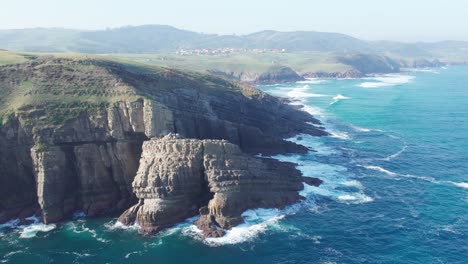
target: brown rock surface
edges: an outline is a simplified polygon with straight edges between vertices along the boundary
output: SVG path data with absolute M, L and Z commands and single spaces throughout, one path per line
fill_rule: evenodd
M 294 168 L 294 164 L 281 162 L 271 159 L 255 158 L 242 152 L 239 147 L 224 140 L 208 140 L 182 139 L 172 134 L 160 139 L 155 139 L 145 142 L 138 172 L 133 183 L 134 192 L 140 201 L 138 205 L 129 209 L 118 219 L 125 224 L 137 223 L 143 232 L 148 233 L 158 231 L 199 213 L 201 218 L 195 224 L 202 230 L 206 236 L 221 236 L 225 233 L 222 229 L 229 229 L 243 221 L 241 215 L 246 210 L 252 208 L 262 208 L 281 207 L 303 199 L 297 192 L 303 188 L 301 173 Z
M 116 211 L 121 211 L 137 201 L 131 186 L 137 171 L 144 141 L 149 138 L 163 136 L 169 133 L 178 133 L 187 138 L 208 139 L 224 139 L 240 146 L 243 152 L 269 154 L 290 152 L 303 153 L 309 149 L 282 139 L 296 134 L 327 135 L 315 125 L 319 122 L 308 114 L 283 103 L 278 99 L 251 87 L 207 75 L 192 74 L 164 68 L 145 69 L 104 60 L 48 58 L 43 57 L 21 64 L 0 66 L 0 223 L 24 215 L 28 208 L 41 208 L 44 222 L 53 222 L 63 220 L 75 211 L 83 211 L 89 215 L 100 215 Z M 149 201 L 143 206 L 157 208 L 163 205 Z M 172 202 L 178 204 L 185 203 L 173 197 Z M 171 212 L 184 217 L 188 212 Z M 173 194 L 169 188 L 159 190 Z M 189 188 L 181 191 L 185 194 L 190 193 Z

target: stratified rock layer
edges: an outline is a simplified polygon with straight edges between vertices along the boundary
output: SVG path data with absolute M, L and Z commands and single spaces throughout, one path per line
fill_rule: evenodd
M 303 153 L 309 151 L 305 147 L 282 139 L 300 133 L 315 135 L 327 135 L 324 131 L 314 125 L 320 123 L 307 113 L 298 110 L 254 88 L 211 76 L 183 72 L 162 68 L 151 69 L 108 61 L 81 59 L 75 60 L 43 57 L 21 64 L 0 66 L 0 223 L 16 218 L 42 214 L 45 223 L 61 221 L 77 210 L 93 216 L 122 211 L 137 201 L 131 186 L 139 166 L 143 142 L 153 137 L 159 137 L 172 133 L 178 133 L 186 138 L 209 139 L 224 139 L 237 145 L 248 154 L 262 153 L 269 154 L 290 152 Z
M 295 169 L 293 163 L 284 163 L 271 159 L 256 158 L 243 153 L 238 146 L 223 140 L 209 140 L 181 139 L 174 135 L 169 135 L 163 138 L 150 140 L 144 143 L 142 156 L 137 175 L 133 183 L 133 189 L 140 202 L 125 212 L 119 220 L 125 224 L 138 223 L 142 231 L 146 233 L 151 233 L 170 226 L 200 212 L 201 216 L 196 224 L 208 236 L 223 235 L 219 228 L 228 229 L 242 222 L 241 213 L 250 208 L 262 208 L 281 207 L 296 202 L 302 198 L 297 192 L 303 188 L 301 173 Z

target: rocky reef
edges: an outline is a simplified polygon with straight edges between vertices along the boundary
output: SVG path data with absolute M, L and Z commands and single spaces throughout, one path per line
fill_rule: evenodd
M 252 87 L 209 75 L 179 71 L 171 69 L 119 63 L 110 60 L 79 58 L 38 57 L 25 63 L 0 66 L 0 223 L 16 218 L 23 218 L 33 214 L 40 215 L 45 223 L 62 221 L 78 210 L 92 216 L 121 212 L 138 201 L 132 187 L 140 162 L 144 142 L 151 138 L 177 133 L 186 138 L 227 140 L 247 154 L 304 153 L 309 149 L 282 139 L 296 134 L 325 135 L 318 121 L 308 114 L 283 103 L 280 99 L 268 95 Z M 144 206 L 150 206 L 152 200 L 144 198 Z M 196 211 L 204 200 L 192 208 Z M 145 190 L 141 184 L 136 190 Z M 213 185 L 214 190 L 221 188 Z
M 158 231 L 199 213 L 200 217 L 195 224 L 204 232 L 205 236 L 219 236 L 224 234 L 224 230 L 239 224 L 243 221 L 241 215 L 245 210 L 252 208 L 262 208 L 281 207 L 296 202 L 302 198 L 297 192 L 303 188 L 301 173 L 295 169 L 295 164 L 279 162 L 272 159 L 256 158 L 242 152 L 238 146 L 223 140 L 208 140 L 182 139 L 176 135 L 169 135 L 162 138 L 146 141 L 143 145 L 143 151 L 138 171 L 133 183 L 133 189 L 139 201 L 136 205 L 127 210 L 119 219 L 124 225 L 138 223 L 142 232 L 149 233 Z

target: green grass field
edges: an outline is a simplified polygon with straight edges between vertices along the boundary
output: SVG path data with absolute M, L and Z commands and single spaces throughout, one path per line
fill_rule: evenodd
M 143 98 L 156 98 L 162 94 L 177 92 L 177 88 L 189 88 L 213 94 L 229 92 L 234 93 L 242 93 L 247 97 L 263 95 L 257 90 L 239 83 L 234 83 L 219 77 L 195 71 L 171 69 L 120 57 L 102 55 L 62 54 L 43 54 L 39 56 L 29 53 L 16 53 L 0 51 L 0 124 L 5 122 L 10 115 L 14 113 L 21 116 L 23 121 L 42 125 L 57 125 L 62 124 L 67 120 L 77 117 L 80 113 L 94 111 L 102 109 L 110 104 L 121 101 L 133 101 Z
M 194 71 L 205 72 L 208 70 L 218 70 L 226 72 L 238 72 L 263 73 L 273 66 L 288 66 L 294 69 L 300 73 L 324 71 L 322 72 L 340 72 L 350 70 L 350 66 L 338 62 L 334 59 L 335 55 L 332 53 L 306 52 L 294 53 L 260 53 L 249 52 L 224 55 L 177 55 L 172 53 L 150 54 L 110 54 L 105 56 L 121 58 L 146 64 L 171 67 L 173 68 L 186 69 Z

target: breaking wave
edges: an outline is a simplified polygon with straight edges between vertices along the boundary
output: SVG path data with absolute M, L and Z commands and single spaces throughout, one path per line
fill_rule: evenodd
M 47 225 L 42 223 L 37 223 L 39 224 L 32 224 L 28 226 L 27 226 L 22 230 L 20 234 L 20 238 L 32 238 L 36 236 L 38 232 L 48 232 L 56 228 L 56 226 L 55 224 L 51 224 Z
M 416 77 L 408 75 L 391 74 L 387 74 L 381 76 L 366 78 L 366 80 L 370 80 L 357 85 L 360 87 L 365 88 L 376 88 L 393 86 L 400 85 L 408 83 L 414 79 Z
M 77 221 L 71 222 L 66 224 L 67 229 L 77 234 L 88 234 L 99 242 L 106 243 L 110 242 L 110 240 L 107 240 L 101 237 L 97 234 L 97 231 L 86 226 L 86 222 L 82 220 L 81 221 Z
M 399 151 L 382 159 L 379 160 L 389 161 L 399 156 L 404 152 L 405 152 L 408 146 L 406 145 L 404 145 L 402 149 Z
M 49 224 L 47 225 L 42 223 L 39 217 L 38 217 L 34 215 L 26 218 L 24 219 L 32 223 L 28 225 L 20 225 L 21 221 L 19 219 L 15 219 L 11 220 L 6 223 L 0 225 L 0 230 L 7 229 L 14 229 L 19 230 L 20 236 L 20 238 L 32 238 L 36 236 L 39 232 L 48 232 L 56 228 L 56 224 Z
M 351 97 L 344 96 L 340 94 L 336 95 L 334 98 L 333 96 L 333 101 L 329 104 L 332 105 L 333 105 L 337 103 L 341 100 L 344 100 L 351 99 Z
M 287 92 L 287 94 L 286 95 L 291 98 L 301 100 L 305 98 L 320 97 L 330 97 L 330 95 L 323 94 L 319 94 L 307 92 L 307 91 L 309 88 L 309 86 L 307 85 L 303 85 L 305 86 L 293 88 L 291 91 Z
M 357 165 L 359 166 L 367 169 L 370 170 L 378 171 L 386 174 L 390 176 L 396 176 L 397 174 L 397 173 L 390 171 L 378 166 L 368 165 Z
M 395 179 L 403 178 L 407 178 L 420 180 L 428 182 L 439 185 L 447 185 L 454 186 L 466 189 L 468 189 L 468 183 L 464 182 L 457 182 L 446 180 L 438 180 L 432 177 L 428 176 L 423 176 L 408 174 L 404 174 L 393 172 L 378 166 L 368 165 L 356 165 L 358 166 L 370 170 L 378 171 L 388 175 Z

